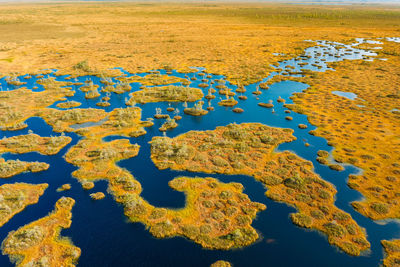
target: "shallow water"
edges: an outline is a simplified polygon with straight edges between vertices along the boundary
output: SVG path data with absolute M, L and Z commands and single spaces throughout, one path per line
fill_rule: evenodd
M 155 206 L 178 208 L 185 205 L 184 193 L 172 190 L 168 185 L 168 181 L 179 175 L 207 177 L 212 176 L 224 182 L 241 182 L 251 200 L 267 204 L 267 209 L 259 214 L 253 225 L 259 232 L 261 237 L 259 241 L 245 248 L 227 251 L 209 250 L 202 249 L 199 245 L 180 237 L 165 239 L 154 239 L 141 223 L 130 223 L 124 215 L 122 206 L 118 205 L 106 191 L 107 183 L 103 181 L 97 182 L 95 188 L 88 192 L 82 189 L 79 183 L 70 175 L 77 167 L 65 162 L 63 156 L 69 148 L 77 143 L 80 137 L 72 133 L 66 133 L 74 140 L 55 156 L 44 156 L 34 153 L 19 155 L 5 154 L 4 158 L 32 161 L 41 161 L 50 163 L 49 170 L 37 173 L 24 173 L 11 178 L 0 180 L 0 184 L 17 182 L 41 183 L 46 182 L 50 185 L 37 204 L 28 207 L 0 228 L 0 240 L 4 239 L 8 232 L 46 215 L 52 210 L 56 200 L 62 196 L 69 196 L 77 200 L 74 208 L 71 228 L 63 230 L 61 235 L 70 236 L 74 244 L 82 249 L 82 255 L 79 261 L 79 266 L 204 266 L 221 259 L 230 261 L 236 266 L 290 266 L 297 265 L 320 266 L 377 266 L 383 257 L 383 251 L 379 241 L 385 239 L 400 238 L 400 226 L 393 221 L 385 224 L 379 224 L 355 212 L 349 203 L 362 197 L 358 192 L 349 188 L 346 184 L 348 175 L 360 172 L 354 166 L 346 165 L 344 171 L 338 173 L 315 161 L 319 149 L 331 151 L 332 147 L 328 146 L 326 140 L 309 134 L 315 127 L 309 124 L 306 116 L 293 112 L 286 114 L 282 103 L 275 101 L 280 97 L 291 103 L 290 97 L 293 93 L 305 90 L 309 85 L 290 81 L 286 81 L 272 84 L 269 90 L 263 90 L 260 96 L 254 96 L 251 92 L 257 89 L 258 83 L 247 86 L 246 101 L 239 100 L 237 107 L 244 109 L 242 114 L 233 113 L 230 108 L 218 106 L 219 95 L 209 103 L 216 109 L 201 117 L 193 117 L 179 112 L 182 117 L 178 127 L 166 133 L 170 138 L 191 130 L 207 130 L 234 122 L 259 122 L 275 127 L 293 128 L 297 140 L 279 146 L 278 151 L 289 150 L 310 161 L 314 164 L 316 172 L 324 179 L 334 184 L 338 191 L 336 205 L 350 214 L 361 226 L 366 228 L 371 247 L 370 251 L 359 257 L 349 256 L 329 244 L 324 236 L 316 232 L 300 228 L 292 224 L 289 214 L 295 211 L 292 207 L 269 200 L 264 194 L 266 190 L 262 184 L 247 176 L 195 173 L 182 171 L 158 170 L 150 160 L 150 147 L 148 143 L 154 135 L 163 135 L 158 130 L 164 120 L 155 120 L 155 126 L 146 129 L 147 134 L 137 138 L 129 138 L 130 142 L 140 144 L 139 156 L 119 162 L 120 166 L 129 170 L 142 185 L 142 196 Z M 355 48 L 362 40 L 357 40 L 356 44 L 346 45 L 325 41 L 316 41 L 316 46 L 307 49 L 302 57 L 282 62 L 279 67 L 283 70 L 274 72 L 263 80 L 264 82 L 276 75 L 300 75 L 285 73 L 288 65 L 293 73 L 305 69 L 316 71 L 325 71 L 329 69 L 326 63 L 347 59 L 362 59 L 373 57 L 376 53 Z M 100 99 L 86 99 L 78 87 L 74 87 L 77 91 L 76 95 L 67 99 L 83 103 L 79 108 L 99 108 L 109 111 L 118 107 L 124 107 L 128 92 L 120 95 L 111 93 L 110 107 L 99 107 L 95 105 Z M 28 129 L 12 132 L 0 132 L 0 137 L 25 134 L 30 130 L 42 136 L 58 135 L 40 117 L 27 119 Z M 143 120 L 153 116 L 156 108 L 161 108 L 166 114 L 166 108 L 171 106 L 183 111 L 184 107 L 182 103 L 162 103 L 140 105 Z M 202 81 L 198 73 L 204 69 L 198 68 L 198 72 L 185 74 L 174 71 L 170 76 L 183 77 L 198 77 L 190 86 L 195 87 Z M 98 201 L 91 200 L 89 193 L 99 191 L 106 193 L 106 199 Z M 101 85 L 99 77 L 83 76 L 75 80 L 83 82 L 89 79 L 94 83 Z M 273 100 L 274 111 L 258 106 L 258 102 L 267 102 Z M 65 183 L 73 185 L 70 191 L 56 192 L 56 188 Z M 28 78 L 25 86 L 31 89 L 36 85 L 37 77 Z M 0 266 L 13 266 L 3 254 L 0 258 Z M 45 75 L 62 81 L 68 76 Z M 224 79 L 223 75 L 211 75 L 211 80 Z M 132 83 L 132 91 L 139 90 L 140 84 Z M 300 129 L 296 126 L 301 123 L 308 125 L 308 129 Z M 124 137 L 112 136 L 104 139 L 108 141 Z M 5 79 L 0 79 L 2 89 L 6 86 Z M 237 88 L 227 81 L 226 85 L 233 89 Z M 293 117 L 292 121 L 284 120 L 287 115 Z M 135 75 L 120 69 L 127 76 Z M 19 87 L 9 86 L 8 91 Z M 39 85 L 35 91 L 44 90 Z M 149 73 L 142 73 L 137 75 L 145 76 Z M 50 107 L 56 108 L 58 102 Z M 311 146 L 305 147 L 306 141 Z
M 330 93 L 337 95 L 337 96 L 341 96 L 351 100 L 353 100 L 357 98 L 357 95 L 355 93 L 349 92 L 337 91 L 333 91 Z

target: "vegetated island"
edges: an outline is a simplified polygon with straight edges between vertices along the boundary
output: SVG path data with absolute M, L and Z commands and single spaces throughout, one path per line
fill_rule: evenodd
M 33 116 L 38 116 L 38 113 L 47 107 L 58 101 L 65 100 L 65 96 L 74 96 L 74 91 L 69 88 L 63 87 L 68 83 L 56 81 L 52 79 L 48 79 L 41 82 L 46 90 L 39 92 L 34 92 L 26 88 L 22 88 L 10 91 L 0 91 L 0 126 L 2 130 L 18 130 L 28 127 L 23 121 Z
M 251 227 L 252 220 L 256 217 L 257 212 L 266 209 L 265 205 L 255 202 L 251 202 L 247 195 L 242 193 L 243 189 L 242 185 L 238 183 L 231 183 L 225 184 L 213 178 L 199 178 L 179 177 L 169 182 L 170 187 L 176 190 L 185 192 L 186 196 L 186 204 L 184 208 L 176 210 L 155 207 L 143 201 L 137 201 L 135 205 L 129 204 L 125 213 L 133 221 L 141 222 L 145 224 L 153 235 L 159 238 L 170 237 L 178 235 L 184 236 L 193 241 L 200 244 L 205 248 L 214 249 L 228 249 L 241 247 L 249 245 L 256 241 L 259 237 L 255 229 Z
M 293 130 L 289 129 L 272 128 L 258 123 L 244 123 L 239 125 L 235 124 L 219 127 L 211 131 L 191 131 L 171 139 L 167 137 L 154 137 L 151 142 L 151 158 L 159 169 L 187 170 L 197 172 L 250 175 L 268 187 L 266 194 L 271 199 L 291 205 L 297 208 L 298 213 L 291 214 L 292 221 L 299 226 L 318 230 L 326 234 L 330 243 L 336 245 L 347 253 L 353 255 L 359 255 L 361 251 L 368 249 L 370 245 L 366 238 L 364 230 L 346 213 L 337 208 L 334 204 L 336 191 L 332 185 L 324 181 L 312 171 L 312 163 L 303 159 L 288 151 L 278 153 L 272 152 L 280 143 L 294 141 Z
M 8 138 L 4 138 L 0 140 L 0 153 L 15 153 L 19 154 L 31 152 L 37 152 L 44 155 L 52 155 L 56 154 L 64 147 L 72 141 L 71 137 L 67 136 L 42 137 L 36 134 L 30 133 L 32 134 L 13 136 Z
M 16 214 L 24 210 L 26 206 L 34 204 L 38 202 L 39 198 L 44 192 L 48 186 L 48 184 L 37 184 L 17 183 L 12 184 L 4 184 L 0 186 L 0 227 L 6 223 Z
M 400 264 L 400 239 L 395 239 L 397 240 L 382 240 L 381 243 L 384 248 L 384 249 L 386 256 L 384 260 L 383 261 L 383 266 L 386 267 L 392 267 L 399 266 Z
M 142 103 L 159 102 L 163 101 L 178 102 L 176 101 L 183 102 L 193 102 L 198 100 L 203 97 L 203 93 L 201 89 L 190 87 L 179 86 L 171 85 L 166 86 L 154 87 L 146 87 L 142 90 L 134 92 L 130 94 L 131 98 L 128 100 L 127 105 L 131 105 L 134 102 L 144 104 Z
M 17 160 L 7 160 L 7 162 L 4 158 L 0 158 L 0 178 L 8 178 L 24 172 L 30 171 L 31 172 L 38 172 L 46 170 L 49 168 L 49 164 L 42 162 L 29 162 Z
M 66 110 L 59 110 L 50 108 L 46 108 L 38 112 L 38 116 L 42 117 L 46 123 L 53 127 L 53 131 L 58 132 L 73 132 L 82 125 L 89 123 L 96 123 L 107 118 L 108 113 L 103 110 L 104 109 L 88 108 L 84 109 L 78 108 Z
M 72 198 L 62 197 L 56 202 L 54 211 L 47 216 L 19 228 L 18 230 L 10 232 L 3 242 L 1 247 L 3 254 L 9 255 L 11 261 L 16 262 L 16 266 L 74 266 L 80 256 L 81 251 L 78 247 L 74 246 L 68 238 L 59 236 L 62 228 L 69 228 L 71 224 L 71 219 L 72 215 L 71 210 L 75 202 Z
M 127 108 L 119 108 L 115 109 L 109 113 L 107 121 L 100 125 L 94 125 L 78 129 L 74 132 L 86 138 L 79 141 L 76 145 L 72 146 L 65 156 L 66 161 L 80 168 L 71 174 L 77 178 L 83 186 L 94 181 L 105 179 L 112 185 L 116 178 L 129 172 L 123 170 L 116 166 L 114 162 L 136 156 L 139 150 L 139 145 L 133 145 L 126 139 L 121 139 L 105 142 L 102 138 L 114 135 L 129 137 L 136 137 L 146 133 L 145 128 L 154 124 L 147 121 L 141 121 L 141 109 L 137 107 L 131 107 Z
M 78 107 L 82 104 L 80 102 L 74 101 L 66 101 L 68 102 L 63 102 L 59 103 L 56 105 L 58 108 L 62 108 L 65 109 Z
M 221 260 L 217 261 L 210 265 L 210 267 L 230 267 L 232 266 L 230 262 Z
M 246 195 L 241 193 L 243 189 L 239 183 L 223 184 L 214 179 L 208 179 L 198 178 L 194 179 L 186 178 L 179 178 L 171 181 L 170 186 L 175 189 L 186 192 L 187 196 L 187 206 L 181 210 L 173 210 L 154 207 L 140 197 L 141 185 L 129 172 L 115 165 L 117 161 L 137 156 L 140 146 L 130 144 L 128 140 L 122 139 L 105 142 L 100 139 L 87 138 L 80 141 L 68 151 L 65 157 L 66 161 L 80 168 L 72 173 L 81 183 L 85 183 L 100 180 L 107 180 L 109 184 L 109 190 L 116 200 L 124 205 L 126 215 L 133 221 L 142 223 L 149 227 L 152 234 L 158 238 L 179 235 L 184 236 L 198 243 L 207 248 L 226 249 L 248 245 L 252 243 L 258 238 L 258 234 L 250 225 L 257 212 L 266 208 L 263 204 L 251 202 Z
M 67 136 L 44 137 L 34 134 L 29 134 L 25 135 L 21 135 L 0 139 L 0 155 L 3 153 L 17 153 L 19 154 L 37 151 L 36 152 L 46 155 L 52 155 L 56 154 L 64 147 L 71 142 L 71 138 Z M 37 172 L 49 169 L 49 164 L 42 162 L 28 162 L 16 160 L 6 160 L 0 157 L 0 178 L 8 178 L 10 177 L 26 171 Z

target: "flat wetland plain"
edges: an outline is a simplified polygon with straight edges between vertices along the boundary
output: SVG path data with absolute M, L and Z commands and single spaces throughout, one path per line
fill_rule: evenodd
M 269 264 L 279 266 L 305 265 L 320 266 L 400 266 L 400 60 L 400 5 L 323 5 L 229 2 L 55 2 L 51 3 L 1 3 L 0 9 L 0 236 L 2 253 L 0 266 L 149 266 L 261 266 Z

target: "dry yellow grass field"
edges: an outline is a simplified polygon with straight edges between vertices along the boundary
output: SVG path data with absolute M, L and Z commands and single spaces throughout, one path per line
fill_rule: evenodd
M 303 41 L 307 39 L 326 39 L 345 42 L 354 37 L 382 37 L 399 35 L 400 8 L 392 6 L 381 7 L 361 6 L 301 6 L 254 3 L 147 3 L 59 3 L 35 4 L 4 4 L 0 6 L 0 73 L 7 74 L 11 72 L 27 73 L 46 68 L 56 68 L 65 73 L 74 72 L 73 65 L 86 60 L 91 70 L 105 70 L 112 67 L 122 67 L 131 72 L 143 71 L 165 67 L 179 69 L 186 69 L 191 66 L 206 67 L 208 71 L 226 75 L 231 81 L 252 82 L 266 76 L 270 69 L 270 65 L 285 57 L 291 57 L 302 52 L 303 48 L 312 44 Z M 285 53 L 285 56 L 276 56 L 272 53 Z
M 345 61 L 334 64 L 335 70 L 296 79 L 312 86 L 303 93 L 295 94 L 292 98 L 295 104 L 287 106 L 296 111 L 307 115 L 310 122 L 318 127 L 313 134 L 324 137 L 334 147 L 333 156 L 338 162 L 350 163 L 362 169 L 361 175 L 350 175 L 348 185 L 361 192 L 366 199 L 352 203 L 354 208 L 364 215 L 376 220 L 400 217 L 399 202 L 399 191 L 400 159 L 399 155 L 400 147 L 400 137 L 399 133 L 400 117 L 397 111 L 400 106 L 400 96 L 399 92 L 400 78 L 400 69 L 399 65 L 400 43 L 384 42 L 378 56 L 388 60 L 360 61 Z M 330 93 L 337 89 L 357 94 L 357 98 L 352 100 Z

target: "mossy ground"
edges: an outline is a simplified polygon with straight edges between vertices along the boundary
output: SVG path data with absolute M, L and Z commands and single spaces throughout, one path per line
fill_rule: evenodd
M 128 105 L 134 102 L 144 104 L 142 103 L 159 102 L 163 101 L 178 102 L 193 102 L 199 100 L 203 97 L 203 93 L 201 89 L 181 86 L 167 85 L 169 86 L 155 87 L 146 87 L 142 90 L 131 93 L 131 98 L 127 103 Z
M 38 202 L 39 198 L 44 192 L 48 186 L 48 184 L 37 184 L 15 183 L 13 184 L 4 184 L 0 186 L 0 227 L 10 220 L 14 215 L 22 211 L 26 206 L 34 204 Z
M 64 147 L 71 142 L 71 138 L 66 136 L 50 137 L 41 137 L 35 134 L 23 135 L 0 139 L 0 155 L 4 153 L 16 153 L 18 154 L 32 152 L 37 152 L 46 155 L 52 155 L 56 154 Z M 42 162 L 30 162 L 15 160 L 6 160 L 0 157 L 0 178 L 8 178 L 26 171 L 36 172 L 45 170 L 49 168 L 49 164 Z
M 250 225 L 259 210 L 265 209 L 264 205 L 250 201 L 246 194 L 242 194 L 243 187 L 238 183 L 224 184 L 212 178 L 205 179 L 201 178 L 192 179 L 187 177 L 174 179 L 169 185 L 174 189 L 185 192 L 187 196 L 186 207 L 181 210 L 173 210 L 154 207 L 140 197 L 141 186 L 128 171 L 122 169 L 116 165 L 117 161 L 136 156 L 139 151 L 139 146 L 130 144 L 128 140 L 124 139 L 115 140 L 110 142 L 104 142 L 99 139 L 89 137 L 78 142 L 78 144 L 72 147 L 65 156 L 66 161 L 80 167 L 71 174 L 84 184 L 90 181 L 109 180 L 109 189 L 117 201 L 122 203 L 125 208 L 125 214 L 133 221 L 143 223 L 150 228 L 150 232 L 159 238 L 179 235 L 184 236 L 198 243 L 207 248 L 224 249 L 249 245 L 258 239 L 258 234 Z
M 177 77 L 172 77 L 167 75 L 155 74 L 150 74 L 145 77 L 138 76 L 134 76 L 119 78 L 117 79 L 123 82 L 130 83 L 140 83 L 145 86 L 153 86 L 166 85 L 174 83 L 183 83 L 185 84 L 189 82 L 187 79 L 185 79 Z
M 29 265 L 38 266 L 74 266 L 80 256 L 81 252 L 79 248 L 74 246 L 70 240 L 59 235 L 62 228 L 69 228 L 71 224 L 71 219 L 72 215 L 71 210 L 75 202 L 72 198 L 61 197 L 57 202 L 55 206 L 55 210 L 47 216 L 19 228 L 18 230 L 10 232 L 3 242 L 1 247 L 3 254 L 9 255 L 10 259 L 15 260 L 17 266 L 25 266 Z
M 67 84 L 64 82 L 57 82 L 53 80 L 50 80 L 44 84 L 45 90 L 41 92 L 34 92 L 25 88 L 22 88 L 10 91 L 0 91 L 0 127 L 5 130 L 12 129 L 21 129 L 22 127 L 17 126 L 23 124 L 25 120 L 31 117 L 36 116 L 47 107 L 60 100 L 65 100 L 65 96 L 73 94 L 73 92 L 69 89 L 61 87 Z
M 382 240 L 381 242 L 383 247 L 386 254 L 386 256 L 384 260 L 383 261 L 383 266 L 386 267 L 392 267 L 399 266 L 400 264 L 400 240 L 396 239 L 398 240 Z
M 339 209 L 334 205 L 336 190 L 332 185 L 324 181 L 312 171 L 312 163 L 302 159 L 290 152 L 286 151 L 278 153 L 272 152 L 280 143 L 289 142 L 295 139 L 292 134 L 293 130 L 287 129 L 272 128 L 258 123 L 244 123 L 239 125 L 235 124 L 219 127 L 211 131 L 191 131 L 171 139 L 167 137 L 154 137 L 151 142 L 151 158 L 159 169 L 187 170 L 197 172 L 250 175 L 264 184 L 269 188 L 266 195 L 272 199 L 297 207 L 298 212 L 291 216 L 293 222 L 299 226 L 319 230 L 327 235 L 329 241 L 351 255 L 359 255 L 361 251 L 368 249 L 370 245 L 366 238 L 365 233 L 349 215 Z
M 400 156 L 400 115 L 392 111 L 400 107 L 400 97 L 398 89 L 400 85 L 400 64 L 399 57 L 395 55 L 400 53 L 400 44 L 383 40 L 383 44 L 378 56 L 388 59 L 385 61 L 376 59 L 370 62 L 360 60 L 356 61 L 346 61 L 330 64 L 336 70 L 323 73 L 314 73 L 303 78 L 295 78 L 295 80 L 305 82 L 312 86 L 303 93 L 295 94 L 292 98 L 295 105 L 285 105 L 294 111 L 308 115 L 309 122 L 318 127 L 312 134 L 328 139 L 328 144 L 334 147 L 332 155 L 337 162 L 355 165 L 363 170 L 362 175 L 350 175 L 348 183 L 350 187 L 361 192 L 366 199 L 352 203 L 354 208 L 364 215 L 376 220 L 400 217 Z M 352 100 L 330 93 L 339 88 L 343 91 L 355 93 L 357 98 Z

